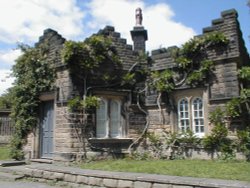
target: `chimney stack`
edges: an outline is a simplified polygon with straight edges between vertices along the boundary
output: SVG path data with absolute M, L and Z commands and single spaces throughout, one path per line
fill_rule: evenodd
M 146 44 L 145 44 L 148 38 L 147 37 L 147 29 L 146 31 L 142 25 L 143 16 L 142 18 L 142 12 L 141 8 L 137 8 L 135 13 L 136 23 L 136 24 L 131 32 L 132 39 L 134 43 L 134 51 L 138 52 L 142 52 L 144 53 L 146 49 Z

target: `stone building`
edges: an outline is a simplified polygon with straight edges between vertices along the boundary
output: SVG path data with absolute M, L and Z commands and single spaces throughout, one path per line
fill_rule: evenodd
M 249 64 L 249 56 L 245 47 L 240 28 L 237 18 L 238 14 L 235 10 L 228 10 L 221 13 L 221 17 L 212 21 L 212 25 L 203 29 L 203 35 L 211 32 L 218 31 L 224 34 L 230 42 L 226 48 L 214 49 L 207 50 L 207 58 L 215 63 L 215 68 L 212 75 L 206 78 L 208 82 L 195 86 L 188 85 L 185 81 L 177 86 L 168 98 L 170 100 L 164 100 L 164 95 L 160 103 L 160 109 L 157 103 L 158 94 L 155 90 L 149 89 L 143 89 L 145 86 L 145 82 L 138 82 L 132 87 L 127 87 L 97 86 L 90 89 L 91 94 L 100 97 L 100 107 L 92 112 L 88 118 L 88 126 L 83 129 L 82 125 L 76 122 L 77 114 L 73 114 L 68 110 L 67 103 L 75 94 L 76 90 L 67 66 L 63 63 L 60 54 L 66 40 L 59 34 L 55 31 L 50 29 L 46 29 L 36 45 L 47 43 L 49 47 L 48 61 L 54 64 L 56 68 L 56 89 L 54 92 L 42 93 L 40 97 L 41 101 L 41 112 L 40 123 L 34 131 L 29 134 L 27 144 L 24 148 L 27 158 L 45 158 L 64 161 L 71 161 L 84 156 L 101 155 L 107 153 L 117 155 L 121 155 L 127 152 L 130 147 L 136 148 L 138 144 L 137 140 L 144 131 L 151 131 L 156 133 L 185 131 L 190 128 L 197 136 L 202 137 L 209 134 L 211 127 L 209 120 L 209 113 L 219 106 L 225 106 L 226 102 L 235 97 L 239 97 L 242 84 L 238 78 L 237 71 L 240 67 Z M 168 48 L 153 50 L 149 58 L 142 62 L 138 63 L 139 53 L 145 51 L 148 38 L 147 31 L 142 25 L 142 20 L 141 9 L 136 10 L 136 25 L 131 32 L 131 34 L 134 44 L 133 46 L 126 43 L 126 39 L 121 38 L 120 33 L 115 31 L 114 27 L 108 26 L 98 32 L 98 34 L 109 36 L 117 50 L 122 62 L 122 71 L 128 71 L 132 69 L 139 69 L 144 66 L 148 67 L 150 71 L 163 71 L 167 69 L 176 69 L 176 64 L 171 55 L 172 47 Z M 234 126 L 242 124 L 242 122 L 238 121 L 231 125 L 230 130 L 234 131 Z

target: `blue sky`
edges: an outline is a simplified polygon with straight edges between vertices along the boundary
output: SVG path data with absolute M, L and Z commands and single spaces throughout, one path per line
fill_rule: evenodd
M 148 31 L 147 51 L 154 49 L 175 45 L 179 46 L 194 36 L 202 33 L 202 28 L 206 27 L 211 25 L 211 21 L 220 17 L 220 13 L 224 10 L 235 8 L 240 16 L 238 17 L 247 49 L 250 53 L 250 41 L 248 36 L 250 35 L 250 8 L 246 5 L 248 0 L 10 0 L 0 0 L 0 95 L 10 86 L 14 79 L 9 75 L 15 59 L 20 55 L 20 51 L 16 49 L 17 43 L 21 42 L 26 44 L 33 45 L 47 28 L 51 28 L 58 31 L 61 35 L 67 39 L 76 40 L 83 40 L 106 25 L 111 25 L 115 27 L 116 31 L 120 32 L 123 38 L 126 38 L 128 43 L 132 44 L 131 38 L 129 33 L 135 24 L 134 12 L 137 7 L 141 7 L 143 11 L 143 25 Z

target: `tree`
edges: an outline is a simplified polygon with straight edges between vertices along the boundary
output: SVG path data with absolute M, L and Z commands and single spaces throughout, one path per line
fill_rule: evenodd
M 8 92 L 6 92 L 0 96 L 0 109 L 10 109 L 12 105 L 13 101 L 13 88 L 10 88 L 6 91 Z

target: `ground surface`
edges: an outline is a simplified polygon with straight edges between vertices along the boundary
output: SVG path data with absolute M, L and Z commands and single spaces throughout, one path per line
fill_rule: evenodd
M 50 188 L 54 187 L 55 188 L 55 186 L 51 186 L 44 184 L 36 182 L 30 182 L 18 181 L 14 182 L 6 181 L 0 181 L 0 187 L 3 188 Z

